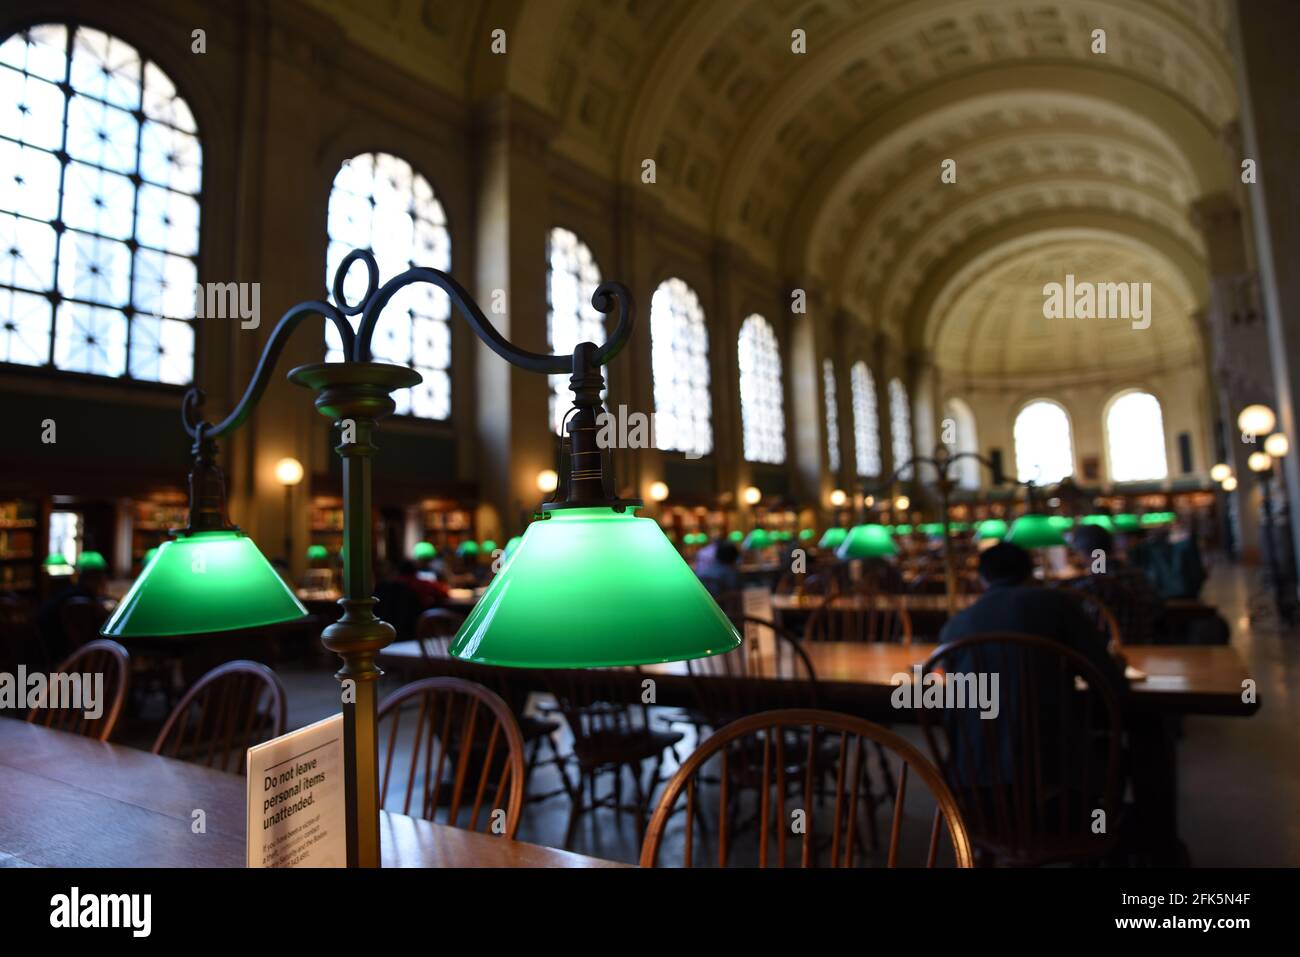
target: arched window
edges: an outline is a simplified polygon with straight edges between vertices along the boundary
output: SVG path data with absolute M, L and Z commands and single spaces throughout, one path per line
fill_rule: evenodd
M 1130 391 L 1113 398 L 1107 411 L 1105 421 L 1109 466 L 1112 480 L 1116 482 L 1163 480 L 1168 476 L 1163 419 L 1159 400 L 1148 392 Z
M 941 425 L 941 438 L 952 455 L 978 452 L 978 446 L 975 417 L 969 406 L 960 398 L 950 398 L 944 406 L 944 421 Z M 977 490 L 980 486 L 980 464 L 975 458 L 963 458 L 956 465 L 955 477 L 960 488 Z
M 328 245 L 326 282 L 329 287 L 340 262 L 354 247 L 372 250 L 378 264 L 381 283 L 416 265 L 451 270 L 451 244 L 444 210 L 429 181 L 402 159 L 386 153 L 365 153 L 345 160 L 335 177 L 328 206 Z M 395 294 L 376 327 L 371 349 L 374 360 L 409 366 L 421 374 L 423 381 L 419 385 L 393 394 L 397 413 L 432 419 L 447 419 L 451 412 L 451 363 L 450 302 L 443 290 L 421 283 L 408 286 Z M 365 291 L 366 270 L 354 266 L 343 286 L 350 302 L 357 302 Z M 341 342 L 332 324 L 326 323 L 327 361 L 342 360 Z
M 856 471 L 859 476 L 868 477 L 879 476 L 881 469 L 878 405 L 873 375 L 864 361 L 859 360 L 851 367 L 850 378 L 853 419 Z
M 708 340 L 703 311 L 696 293 L 683 280 L 672 278 L 661 283 L 651 299 L 651 337 L 656 441 L 661 449 L 682 451 L 697 457 L 711 453 L 713 448 Z
M 826 358 L 823 362 L 823 382 L 827 439 L 828 466 L 831 473 L 837 473 L 841 467 L 840 443 L 838 417 L 837 388 L 834 365 L 832 359 Z
M 569 354 L 581 342 L 592 342 L 599 346 L 606 340 L 604 315 L 596 311 L 591 304 L 592 297 L 601 280 L 601 273 L 588 246 L 571 231 L 561 228 L 552 228 L 548 238 L 548 334 L 551 351 L 557 354 Z M 550 404 L 550 420 L 555 431 L 560 434 L 564 419 L 571 407 L 573 395 L 569 387 L 570 374 L 549 375 L 551 389 Z
M 748 317 L 742 324 L 738 339 L 739 379 L 744 458 L 749 461 L 776 464 L 784 463 L 786 454 L 781 360 L 775 332 L 765 318 L 756 314 Z
M 911 479 L 911 467 L 900 470 L 902 466 L 912 458 L 911 422 L 910 405 L 906 388 L 897 377 L 890 381 L 888 388 L 891 428 L 891 443 L 894 465 L 901 479 Z
M 0 361 L 115 377 L 182 384 L 192 382 L 202 153 L 194 116 L 165 73 L 123 40 L 86 27 L 46 23 L 9 36 L 0 46 Z
M 1016 418 L 1013 430 L 1018 481 L 1045 485 L 1053 484 L 1074 474 L 1071 428 L 1068 415 L 1062 406 L 1050 400 L 1035 400 L 1024 407 Z

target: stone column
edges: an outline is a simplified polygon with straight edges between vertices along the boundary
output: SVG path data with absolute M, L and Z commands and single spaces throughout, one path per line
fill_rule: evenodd
M 1201 198 L 1192 205 L 1192 220 L 1205 239 L 1210 277 L 1210 300 L 1205 317 L 1217 398 L 1216 414 L 1225 451 L 1239 483 L 1237 491 L 1224 496 L 1238 553 L 1249 562 L 1259 559 L 1258 489 L 1247 464 L 1248 455 L 1260 446 L 1244 442 L 1236 426 L 1237 413 L 1251 402 L 1261 402 L 1275 408 L 1276 397 L 1267 376 L 1261 374 L 1261 367 L 1269 349 L 1267 327 L 1255 302 L 1255 278 L 1251 270 L 1241 209 L 1232 197 L 1221 193 Z
M 1296 328 L 1300 309 L 1300 271 L 1294 267 L 1300 251 L 1300 185 L 1296 181 L 1296 159 L 1300 154 L 1300 127 L 1295 118 L 1295 92 L 1300 86 L 1300 59 L 1296 57 L 1295 38 L 1300 35 L 1300 6 L 1289 0 L 1238 0 L 1234 35 L 1244 141 L 1243 159 L 1254 159 L 1258 181 L 1247 186 L 1259 266 L 1259 284 L 1268 333 L 1269 350 L 1258 357 L 1270 356 L 1277 400 L 1278 426 L 1296 445 L 1297 433 L 1296 391 L 1300 374 L 1300 329 Z M 1300 502 L 1300 461 L 1294 452 L 1282 462 L 1288 500 Z M 1292 521 L 1293 546 L 1300 551 L 1300 525 Z
M 477 186 L 475 295 L 483 311 L 501 334 L 526 351 L 550 353 L 546 332 L 546 240 L 550 224 L 547 191 L 537 188 L 539 170 L 546 169 L 550 125 L 542 112 L 504 93 L 480 104 L 477 137 L 479 180 Z M 548 419 L 548 377 L 513 367 L 476 338 L 476 423 L 479 433 L 479 534 L 501 541 L 521 531 L 521 520 L 534 510 L 544 497 L 535 484 L 538 471 L 554 467 L 555 445 Z M 504 313 L 496 311 L 497 304 L 504 304 Z

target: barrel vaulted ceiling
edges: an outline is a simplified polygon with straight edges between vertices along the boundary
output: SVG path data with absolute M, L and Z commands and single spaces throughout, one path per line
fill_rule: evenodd
M 341 0 L 311 0 L 357 40 L 471 102 L 502 85 L 555 118 L 555 150 L 611 178 L 639 184 L 643 159 L 656 159 L 655 194 L 667 211 L 703 231 L 728 238 L 791 281 L 819 285 L 860 320 L 918 347 L 936 348 L 938 329 L 959 330 L 939 310 L 976 293 L 943 288 L 977 262 L 1003 261 L 1015 276 L 1034 272 L 1017 251 L 1081 227 L 1140 266 L 1178 279 L 1189 312 L 1205 300 L 1203 248 L 1187 216 L 1192 200 L 1229 188 L 1233 163 L 1220 147 L 1221 132 L 1238 114 L 1228 43 L 1227 4 L 1214 0 L 518 0 L 389 0 L 365 5 L 364 15 Z M 508 31 L 509 56 L 491 59 L 484 38 L 497 26 Z M 957 183 L 939 183 L 940 163 L 957 160 Z M 1107 53 L 1092 53 L 1092 30 L 1106 30 Z M 806 31 L 807 53 L 790 51 L 794 29 Z

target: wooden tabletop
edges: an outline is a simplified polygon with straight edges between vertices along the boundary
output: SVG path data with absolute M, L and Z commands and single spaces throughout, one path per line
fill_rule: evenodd
M 1180 645 L 1124 646 L 1123 653 L 1129 664 L 1147 675 L 1130 683 L 1130 700 L 1134 707 L 1180 714 L 1251 715 L 1259 708 L 1259 702 L 1242 702 L 1243 682 L 1250 676 L 1239 654 L 1229 645 L 1184 646 Z M 836 700 L 851 700 L 854 692 L 876 699 L 893 690 L 892 677 L 924 662 L 938 646 L 934 644 L 899 644 L 856 642 L 804 642 L 803 647 L 809 656 L 819 688 L 843 691 Z M 449 659 L 440 649 L 432 649 L 426 660 L 415 641 L 394 643 L 380 653 L 381 664 L 426 673 L 467 673 L 478 680 L 486 680 L 482 672 L 508 671 L 537 690 L 545 690 L 545 674 L 531 669 L 492 669 Z M 680 684 L 685 695 L 693 694 L 686 662 L 678 662 L 641 666 L 641 673 L 663 677 L 662 690 L 671 690 L 670 681 Z M 781 666 L 789 664 L 788 656 L 777 663 L 765 658 L 770 653 L 760 647 L 752 672 L 766 676 L 763 680 L 800 680 L 803 676 L 787 673 Z M 661 703 L 685 703 L 685 698 L 660 694 Z
M 246 779 L 122 746 L 103 743 L 11 719 L 0 719 L 0 866 L 89 867 L 244 867 Z M 385 867 L 619 867 L 617 863 L 454 828 L 384 811 L 381 820 L 382 855 Z M 194 833 L 195 811 L 203 811 L 204 833 Z
M 945 594 L 882 594 L 837 596 L 830 601 L 830 609 L 837 611 L 856 611 L 893 609 L 903 607 L 910 611 L 947 612 L 947 598 Z M 771 606 L 775 612 L 811 612 L 826 604 L 826 599 L 820 596 L 788 594 L 771 595 Z M 959 594 L 954 597 L 956 608 L 963 609 L 973 604 L 980 596 L 976 594 Z

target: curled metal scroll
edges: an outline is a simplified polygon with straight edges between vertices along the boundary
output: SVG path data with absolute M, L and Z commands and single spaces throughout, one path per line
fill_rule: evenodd
M 336 271 L 331 288 L 333 303 L 317 300 L 297 304 L 284 314 L 269 338 L 256 369 L 237 407 L 216 426 L 202 421 L 198 415 L 205 396 L 199 388 L 188 389 L 182 404 L 182 420 L 188 434 L 197 440 L 201 429 L 206 439 L 216 439 L 238 428 L 248 417 L 266 389 L 271 374 L 292 332 L 307 315 L 321 315 L 335 325 L 342 340 L 345 362 L 371 362 L 370 345 L 381 313 L 396 293 L 407 286 L 422 282 L 441 288 L 481 340 L 506 361 L 530 371 L 549 374 L 580 373 L 587 371 L 574 368 L 575 357 L 584 351 L 577 349 L 573 355 L 553 355 L 534 353 L 515 346 L 498 332 L 465 288 L 446 272 L 426 267 L 413 267 L 380 286 L 377 260 L 369 250 L 355 249 L 343 259 Z M 618 321 L 610 337 L 590 355 L 597 370 L 616 356 L 632 335 L 635 313 L 631 295 L 624 285 L 614 282 L 600 283 L 592 297 L 592 307 L 608 317 L 618 302 Z M 346 300 L 343 287 L 350 268 L 359 261 L 365 266 L 367 283 L 364 295 L 355 304 Z M 355 333 L 348 317 L 361 315 L 359 327 Z

